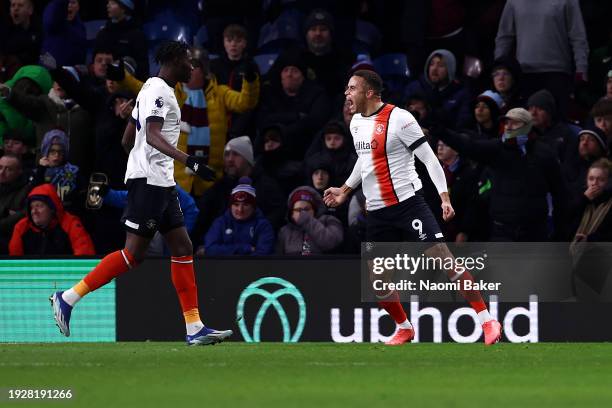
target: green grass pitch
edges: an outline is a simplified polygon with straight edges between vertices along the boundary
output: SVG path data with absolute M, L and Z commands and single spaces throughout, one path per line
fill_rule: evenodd
M 288 344 L 272 343 L 250 344 L 230 342 L 215 346 L 188 347 L 180 343 L 138 343 L 0 344 L 0 408 L 11 406 L 70 407 L 288 407 L 430 407 L 612 407 L 612 344 L 499 344 L 490 348 L 479 344 L 413 344 L 397 347 L 369 344 L 345 344 L 311 343 Z M 72 389 L 74 396 L 71 401 L 8 401 L 8 388 L 31 389 Z

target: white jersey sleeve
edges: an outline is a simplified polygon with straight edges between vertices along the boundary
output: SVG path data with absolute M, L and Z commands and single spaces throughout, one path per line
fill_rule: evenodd
M 397 129 L 397 135 L 406 148 L 413 152 L 417 149 L 416 148 L 426 141 L 425 136 L 419 124 L 410 112 L 402 109 L 396 109 L 394 113 L 399 129 Z
M 345 184 L 349 187 L 354 190 L 361 184 L 361 159 L 359 156 L 349 177 L 346 181 Z

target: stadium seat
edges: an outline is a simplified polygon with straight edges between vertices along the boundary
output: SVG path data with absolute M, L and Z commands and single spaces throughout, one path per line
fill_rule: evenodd
M 261 54 L 254 57 L 254 62 L 258 65 L 259 69 L 261 75 L 265 75 L 273 65 L 275 61 L 279 54 Z
M 86 39 L 88 42 L 92 42 L 95 40 L 98 33 L 104 26 L 106 24 L 107 20 L 90 20 L 92 21 L 88 21 L 84 22 L 84 24 L 86 32 Z
M 406 78 L 410 77 L 410 72 L 407 61 L 406 54 L 396 53 L 391 54 L 385 54 L 377 58 L 373 62 L 376 70 L 382 78 L 397 77 L 402 77 Z
M 154 20 L 143 25 L 143 30 L 150 43 L 156 44 L 162 41 L 168 40 L 183 41 L 191 43 L 191 40 L 189 27 L 185 26 L 171 18 L 162 18 L 161 16 L 157 16 Z
M 361 20 L 356 20 L 355 31 L 355 37 L 353 43 L 353 51 L 357 54 L 375 54 L 380 47 L 382 40 L 382 35 L 376 26 L 369 22 Z
M 390 54 L 385 54 L 375 59 L 373 62 L 374 67 L 377 73 L 381 76 L 383 80 L 387 98 L 395 102 L 400 101 L 403 97 L 403 91 L 408 82 L 410 75 L 406 54 L 395 53 Z
M 209 39 L 207 27 L 203 24 L 197 31 L 193 39 L 193 43 L 195 46 L 199 46 L 205 48 L 207 48 Z
M 288 46 L 300 41 L 301 35 L 299 19 L 296 13 L 282 13 L 273 23 L 267 23 L 261 27 L 259 36 L 258 49 L 259 53 L 278 53 Z

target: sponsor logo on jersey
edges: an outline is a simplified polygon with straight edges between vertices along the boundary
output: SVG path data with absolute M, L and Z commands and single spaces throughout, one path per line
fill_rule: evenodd
M 359 141 L 355 143 L 355 148 L 357 151 L 366 150 L 373 150 L 377 149 L 378 145 L 378 143 L 375 139 L 371 142 Z

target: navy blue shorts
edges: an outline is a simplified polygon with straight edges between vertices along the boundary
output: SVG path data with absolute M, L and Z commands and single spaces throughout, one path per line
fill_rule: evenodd
M 126 231 L 145 237 L 150 238 L 158 231 L 163 234 L 176 228 L 184 226 L 184 219 L 178 198 L 178 194 L 174 186 L 170 187 L 163 187 L 147 184 L 145 177 L 136 179 L 129 179 L 127 183 L 128 194 L 127 197 L 127 205 L 124 211 L 121 221 Z
M 366 242 L 444 242 L 444 236 L 432 212 L 421 194 L 417 193 L 416 195 L 405 200 L 395 205 L 368 212 L 366 218 Z

